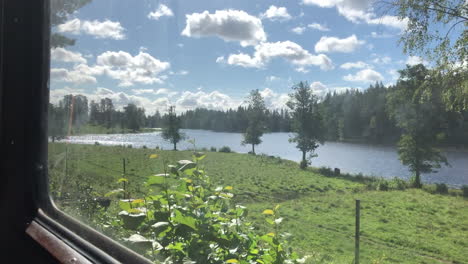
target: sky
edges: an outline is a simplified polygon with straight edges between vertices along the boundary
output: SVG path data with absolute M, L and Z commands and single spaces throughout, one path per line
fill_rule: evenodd
M 290 0 L 286 1 L 218 0 L 183 0 L 165 1 L 95 0 L 70 15 L 65 23 L 51 29 L 76 40 L 75 45 L 51 50 L 51 102 L 56 103 L 66 94 L 82 94 L 97 102 L 106 97 L 111 98 L 118 109 L 131 102 L 145 108 L 147 114 L 167 111 L 169 105 L 175 105 L 178 112 L 200 107 L 223 110 L 236 107 L 243 103 L 251 90 L 259 88 L 268 108 L 284 108 L 293 84 L 306 80 L 318 97 L 333 91 L 341 92 L 347 89 L 365 89 L 377 81 L 389 86 L 397 80 L 399 70 L 410 64 L 426 63 L 421 57 L 405 55 L 398 40 L 407 23 L 406 19 L 400 20 L 389 12 L 377 12 L 369 0 Z

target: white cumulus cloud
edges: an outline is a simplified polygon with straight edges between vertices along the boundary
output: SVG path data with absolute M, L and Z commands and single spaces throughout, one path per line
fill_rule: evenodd
M 355 75 L 349 74 L 343 77 L 343 79 L 347 81 L 360 82 L 368 82 L 373 83 L 371 82 L 381 81 L 384 79 L 382 75 L 378 72 L 375 71 L 371 69 L 365 69 L 356 73 Z
M 243 11 L 237 10 L 218 10 L 213 13 L 209 13 L 207 10 L 202 13 L 195 13 L 186 15 L 186 26 L 181 34 L 188 37 L 203 37 L 216 36 L 226 41 L 239 41 L 242 46 L 256 45 L 260 42 L 266 41 L 267 37 L 260 19 Z
M 112 51 L 106 51 L 97 57 L 96 61 L 98 66 L 102 66 L 106 67 L 105 73 L 110 77 L 120 81 L 119 86 L 131 86 L 136 83 L 145 84 L 163 83 L 163 77 L 158 75 L 163 71 L 167 70 L 170 66 L 169 62 L 164 62 L 157 59 L 145 52 L 141 51 L 135 56 L 123 51 L 114 52 Z
M 283 21 L 291 19 L 292 17 L 288 12 L 286 7 L 279 7 L 272 5 L 261 15 L 262 18 L 266 18 L 273 21 L 278 20 Z
M 339 52 L 348 53 L 352 52 L 358 48 L 366 42 L 362 40 L 359 40 L 354 34 L 346 38 L 341 39 L 334 37 L 330 37 L 324 36 L 316 43 L 315 48 L 315 52 Z
M 328 70 L 333 68 L 333 64 L 330 58 L 323 54 L 313 55 L 296 43 L 289 41 L 282 41 L 277 42 L 265 42 L 255 46 L 255 51 L 252 56 L 244 53 L 236 54 L 231 54 L 227 60 L 227 64 L 245 67 L 258 68 L 262 68 L 274 58 L 282 58 L 294 65 L 299 67 L 303 67 L 312 65 L 317 66 L 324 70 Z M 225 61 L 224 59 L 220 61 Z
M 302 3 L 306 5 L 313 5 L 318 6 L 324 8 L 329 8 L 336 7 L 339 14 L 343 16 L 348 20 L 354 23 L 364 23 L 372 25 L 384 25 L 389 27 L 398 29 L 402 30 L 406 28 L 408 23 L 408 18 L 400 19 L 396 16 L 390 15 L 384 15 L 379 17 L 374 11 L 371 6 L 373 0 L 302 0 Z
M 77 52 L 73 52 L 60 47 L 56 48 L 51 49 L 51 60 L 62 62 L 81 63 L 86 63 L 87 61 L 82 55 L 81 53 Z
M 149 13 L 148 16 L 149 19 L 158 20 L 162 17 L 165 16 L 170 16 L 168 17 L 174 16 L 174 15 L 171 9 L 165 5 L 164 4 L 160 4 L 156 10 L 152 12 Z
M 303 34 L 303 33 L 306 29 L 306 27 L 297 26 L 299 27 L 294 27 L 296 28 L 291 29 L 292 32 L 300 35 Z
M 356 68 L 360 69 L 361 68 L 365 68 L 370 67 L 370 65 L 362 61 L 358 61 L 356 62 L 348 62 L 341 65 L 340 68 L 345 69 L 349 69 Z
M 330 31 L 330 29 L 324 25 L 317 23 L 311 23 L 313 24 L 309 24 L 308 27 L 314 29 L 321 31 Z
M 124 29 L 119 22 L 115 22 L 108 20 L 100 21 L 96 20 L 90 21 L 86 20 L 82 21 L 77 18 L 65 22 L 57 27 L 58 32 L 67 33 L 76 35 L 83 34 L 87 34 L 99 39 L 108 38 L 113 39 L 120 40 L 125 38 Z
M 406 61 L 405 64 L 412 66 L 419 64 L 427 65 L 428 64 L 425 60 L 418 56 L 409 56 Z

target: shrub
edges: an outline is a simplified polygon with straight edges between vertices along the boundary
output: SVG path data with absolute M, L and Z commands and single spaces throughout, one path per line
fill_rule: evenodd
M 463 197 L 464 197 L 468 198 L 468 185 L 463 185 L 462 188 L 463 193 Z
M 404 180 L 400 178 L 394 177 L 390 182 L 390 187 L 391 189 L 400 190 L 406 190 L 404 189 L 408 188 L 408 183 Z
M 147 146 L 145 145 L 142 146 L 143 149 L 147 149 Z
M 446 184 L 444 183 L 437 183 L 436 186 L 436 193 L 443 194 L 448 194 L 448 188 Z
M 212 152 L 217 152 L 217 148 L 215 147 L 211 147 L 210 150 Z
M 155 149 L 158 150 L 161 148 L 158 146 L 156 146 Z
M 127 145 L 127 148 L 132 148 L 134 147 L 130 144 L 131 145 Z
M 300 162 L 300 168 L 302 169 L 306 169 L 308 165 L 308 162 L 303 160 Z
M 321 167 L 319 168 L 318 169 L 318 173 L 319 173 L 326 176 L 332 176 L 334 175 L 334 171 L 329 167 Z
M 95 141 L 94 144 L 95 145 L 97 146 L 101 144 L 97 141 Z
M 175 165 L 168 165 L 163 174 L 149 176 L 146 182 L 148 193 L 136 199 L 119 200 L 118 205 L 121 210 L 117 217 L 122 221 L 114 221 L 114 227 L 124 242 L 137 251 L 152 259 L 157 263 L 205 263 L 209 264 L 228 263 L 300 263 L 297 254 L 293 252 L 283 239 L 286 235 L 280 231 L 280 225 L 283 219 L 279 212 L 279 205 L 271 209 L 264 210 L 262 214 L 267 226 L 265 231 L 257 233 L 250 223 L 246 221 L 247 211 L 246 207 L 233 203 L 233 186 L 221 186 L 214 189 L 205 171 L 199 168 L 198 162 L 204 159 L 206 155 L 197 151 L 193 156 L 193 161 L 181 160 Z M 126 191 L 125 188 L 109 192 L 106 197 Z M 122 178 L 118 182 L 127 183 L 128 179 Z M 158 158 L 158 154 L 152 154 L 150 158 Z
M 377 182 L 376 189 L 380 191 L 388 191 L 389 189 L 389 184 L 387 180 L 383 179 L 379 179 Z
M 228 153 L 232 152 L 230 148 L 231 147 L 225 146 L 224 146 L 220 148 L 219 151 L 220 152 Z

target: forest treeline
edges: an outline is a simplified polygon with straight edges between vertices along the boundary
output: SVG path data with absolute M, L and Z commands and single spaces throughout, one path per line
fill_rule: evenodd
M 328 93 L 317 103 L 321 113 L 326 140 L 333 141 L 353 141 L 383 144 L 394 144 L 401 136 L 402 130 L 396 126 L 394 118 L 390 118 L 388 108 L 388 93 L 398 88 L 394 86 L 385 87 L 382 83 L 376 83 L 364 90 L 348 90 L 342 93 Z M 65 135 L 79 133 L 81 127 L 86 124 L 100 126 L 107 128 L 127 129 L 135 132 L 145 127 L 163 127 L 167 113 L 156 112 L 150 115 L 145 113 L 145 109 L 132 104 L 128 104 L 120 110 L 116 109 L 111 99 L 105 98 L 99 102 L 89 101 L 85 95 L 67 95 L 55 105 L 49 104 L 49 134 L 53 137 L 60 137 Z M 223 111 L 199 108 L 179 114 L 181 128 L 190 129 L 202 129 L 223 132 L 245 132 L 249 123 L 247 106 L 240 106 L 236 108 Z M 438 117 L 437 122 L 434 123 L 434 128 L 437 132 L 440 143 L 444 145 L 468 146 L 468 111 L 451 111 L 446 109 L 439 99 L 431 104 L 441 104 L 433 106 L 432 114 Z M 288 108 L 283 109 L 265 110 L 263 123 L 267 132 L 291 132 L 292 117 Z M 73 112 L 69 111 L 73 104 Z

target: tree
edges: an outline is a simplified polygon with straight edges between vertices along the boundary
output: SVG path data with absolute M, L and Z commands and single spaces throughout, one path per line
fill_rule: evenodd
M 451 85 L 446 87 L 443 93 L 444 102 L 448 109 L 460 111 L 468 109 L 468 4 L 465 0 L 384 0 L 377 2 L 391 9 L 396 9 L 399 18 L 407 20 L 407 26 L 400 38 L 405 53 L 422 55 L 435 62 L 438 66 L 440 73 Z
M 248 98 L 248 107 L 247 112 L 248 126 L 243 135 L 244 139 L 243 138 L 242 144 L 252 144 L 252 154 L 255 154 L 255 145 L 259 145 L 262 141 L 261 138 L 265 131 L 265 115 L 266 109 L 264 101 L 258 89 L 252 90 Z
M 70 14 L 74 13 L 74 12 L 90 2 L 92 0 L 50 0 L 50 7 L 51 10 L 50 15 L 50 21 L 51 27 L 56 27 L 56 26 L 65 22 Z M 50 39 L 50 44 L 52 48 L 70 46 L 75 44 L 75 40 L 62 35 L 56 32 L 52 32 Z
M 177 143 L 184 139 L 185 138 L 184 134 L 180 132 L 181 122 L 175 111 L 175 106 L 170 106 L 169 109 L 168 113 L 164 116 L 164 127 L 162 131 L 162 136 L 164 140 L 168 141 L 173 144 L 173 150 L 177 150 Z
M 65 129 L 66 125 L 65 122 L 66 120 L 65 113 L 64 109 L 58 106 L 54 106 L 53 104 L 49 103 L 48 114 L 48 133 L 54 143 L 55 139 L 63 137 L 66 133 Z
M 442 163 L 448 165 L 446 158 L 434 146 L 437 141 L 438 135 L 442 126 L 441 113 L 443 109 L 440 95 L 436 92 L 442 90 L 434 88 L 430 98 L 422 99 L 425 95 L 421 91 L 420 86 L 437 86 L 438 82 L 433 82 L 430 77 L 430 71 L 425 68 L 422 64 L 419 64 L 400 71 L 400 77 L 396 85 L 389 91 L 387 105 L 387 109 L 391 118 L 395 120 L 397 126 L 403 130 L 403 134 L 398 143 L 398 153 L 402 164 L 406 165 L 414 175 L 414 185 L 418 188 L 422 187 L 421 180 L 421 173 L 435 172 L 434 168 L 440 168 Z
M 291 111 L 292 119 L 292 129 L 294 133 L 294 136 L 290 138 L 290 142 L 295 142 L 297 147 L 302 153 L 301 168 L 306 168 L 308 164 L 306 158 L 306 154 L 310 152 L 312 157 L 316 148 L 318 148 L 319 143 L 323 143 L 325 135 L 322 122 L 322 117 L 318 106 L 317 97 L 314 95 L 307 82 L 300 82 L 292 88 L 294 92 L 289 95 L 289 100 L 286 104 Z
M 125 127 L 130 129 L 135 132 L 136 131 L 137 131 L 144 125 L 145 121 L 145 110 L 142 108 L 138 108 L 135 104 L 129 103 L 128 105 L 124 107 L 124 113 Z

